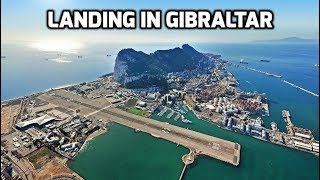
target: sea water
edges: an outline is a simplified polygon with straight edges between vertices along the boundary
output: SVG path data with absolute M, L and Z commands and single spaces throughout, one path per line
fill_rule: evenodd
M 120 49 L 130 47 L 149 52 L 159 49 L 173 48 L 175 45 L 162 44 L 158 45 L 119 45 L 101 44 L 88 47 L 77 53 L 84 57 L 78 58 L 76 54 L 59 54 L 59 52 L 43 52 L 20 45 L 1 45 L 2 52 L 7 58 L 1 60 L 2 67 L 1 72 L 1 100 L 9 99 L 48 89 L 59 86 L 93 80 L 103 74 L 112 72 L 116 55 Z M 71 168 L 87 179 L 177 179 L 183 166 L 181 156 L 189 151 L 187 149 L 143 133 L 136 133 L 131 129 L 115 124 L 110 127 L 108 132 L 90 141 L 85 149 L 78 154 L 74 159 L 68 163 Z M 226 163 L 207 157 L 198 157 L 194 163 L 186 171 L 185 179 L 300 179 L 319 179 L 319 158 L 314 155 L 264 142 L 250 137 L 223 130 L 214 125 L 199 119 L 197 119 L 190 111 L 186 117 L 195 123 L 187 124 L 169 119 L 161 118 L 154 115 L 153 118 L 164 121 L 241 144 L 241 161 L 239 167 L 235 167 Z M 313 65 L 318 63 L 318 45 L 312 44 L 297 45 L 253 44 L 190 44 L 200 51 L 221 54 L 224 59 L 237 63 L 242 59 L 250 64 L 246 66 L 281 75 L 287 80 L 313 92 L 319 95 L 319 69 Z M 295 125 L 313 130 L 315 137 L 319 140 L 319 99 L 281 82 L 280 79 L 236 67 L 227 67 L 240 82 L 240 87 L 246 91 L 256 91 L 266 93 L 270 103 L 270 117 L 263 117 L 266 127 L 270 127 L 270 122 L 276 122 L 281 131 L 285 131 L 285 125 L 281 115 L 281 109 L 289 110 L 292 115 L 292 120 Z M 260 62 L 261 59 L 267 59 L 271 62 Z

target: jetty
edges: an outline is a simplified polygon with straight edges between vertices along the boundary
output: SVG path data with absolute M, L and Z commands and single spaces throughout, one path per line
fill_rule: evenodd
M 179 113 L 178 112 L 174 119 L 176 121 L 180 118 L 181 114 Z
M 168 108 L 166 107 L 164 107 L 158 114 L 158 116 L 163 116 L 163 114 L 165 114 L 167 112 Z
M 189 154 L 186 154 L 182 156 L 182 160 L 184 164 L 184 166 L 180 175 L 179 180 L 183 180 L 182 179 L 185 173 L 187 166 L 193 163 L 195 159 L 196 155 L 196 152 L 190 149 L 190 150 Z
M 270 76 L 278 78 L 283 78 L 281 77 L 283 76 L 279 75 L 272 73 L 267 72 L 253 68 L 247 67 L 248 66 L 239 65 L 232 63 L 231 64 L 237 67 L 239 67 L 250 70 L 256 72 L 264 74 Z
M 299 86 L 285 80 L 281 80 L 285 83 L 291 85 L 291 86 L 301 90 L 310 94 L 314 96 L 319 97 L 319 95 L 310 91 L 303 88 Z
M 176 111 L 172 111 L 171 109 L 171 111 L 167 116 L 167 118 L 171 118 L 175 112 Z
M 189 111 L 187 107 L 184 105 L 182 105 L 183 109 L 187 112 Z
M 88 101 L 88 99 L 82 97 L 70 98 L 74 96 L 68 92 L 59 95 L 57 94 L 49 95 L 46 93 L 40 96 L 39 99 L 64 107 L 74 109 L 81 109 L 80 114 L 83 115 L 93 112 L 97 114 L 91 114 L 90 117 L 107 121 L 111 121 L 134 129 L 138 129 L 153 136 L 161 138 L 194 150 L 200 154 L 208 156 L 231 164 L 235 166 L 238 166 L 240 162 L 240 151 L 241 147 L 240 144 L 218 138 L 194 131 L 155 120 L 148 118 L 132 114 L 117 108 L 111 107 L 105 109 L 93 100 Z
M 282 111 L 282 115 L 284 119 L 284 121 L 285 121 L 287 125 L 286 126 L 288 133 L 289 134 L 294 135 L 294 133 L 293 129 L 294 125 L 291 120 L 289 111 L 285 110 Z

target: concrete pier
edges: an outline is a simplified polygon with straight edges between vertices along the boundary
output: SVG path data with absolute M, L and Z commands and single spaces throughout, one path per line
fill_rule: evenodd
M 287 125 L 286 126 L 288 133 L 289 134 L 294 135 L 294 133 L 293 129 L 294 125 L 291 120 L 289 111 L 285 110 L 283 110 L 282 113 L 284 120 L 285 121 Z
M 187 167 L 187 165 L 184 165 L 184 167 L 180 175 L 179 180 L 182 180 L 183 177 L 186 169 Z
M 196 155 L 196 153 L 192 150 L 190 148 L 190 153 L 188 154 L 184 154 L 186 155 L 182 156 L 182 160 L 184 164 L 184 167 L 180 175 L 179 180 L 183 180 L 182 179 L 186 170 L 187 166 L 193 163 L 195 159 Z
M 314 96 L 319 97 L 319 95 L 310 91 L 303 88 L 294 84 L 289 82 L 285 80 L 282 81 L 285 83 L 291 85 L 291 86 L 301 90 L 310 94 Z

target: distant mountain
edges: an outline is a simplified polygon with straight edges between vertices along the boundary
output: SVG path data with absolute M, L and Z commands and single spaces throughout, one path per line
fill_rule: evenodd
M 165 77 L 168 73 L 173 72 L 179 72 L 187 70 L 204 69 L 208 67 L 210 62 L 212 62 L 208 56 L 201 53 L 195 50 L 194 48 L 187 44 L 184 44 L 181 48 L 179 47 L 173 49 L 163 50 L 158 50 L 153 53 L 149 54 L 129 48 L 130 49 L 122 49 L 118 54 L 116 58 L 114 70 L 114 79 L 118 82 L 124 86 L 128 88 L 142 88 L 147 87 L 153 85 L 162 86 L 167 84 Z
M 292 43 L 297 44 L 301 44 L 318 43 L 319 41 L 319 39 L 306 39 L 295 37 L 290 37 L 286 38 L 280 39 L 269 40 L 265 40 L 251 41 L 254 43 L 279 43 L 286 44 L 290 43 L 290 44 Z

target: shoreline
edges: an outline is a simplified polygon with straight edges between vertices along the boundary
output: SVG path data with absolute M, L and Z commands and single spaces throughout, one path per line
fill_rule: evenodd
M 73 160 L 82 150 L 86 145 L 88 142 L 101 135 L 107 132 L 109 130 L 106 128 L 104 129 L 100 129 L 96 131 L 89 135 L 81 146 L 79 150 L 71 159 L 67 159 L 64 164 L 68 167 L 70 167 L 67 164 L 67 163 L 69 160 Z
M 78 153 L 83 149 L 84 146 L 85 148 L 86 143 L 103 134 L 107 132 L 109 130 L 106 128 L 104 129 L 100 129 L 96 131 L 89 135 L 86 139 L 77 153 L 77 154 L 74 154 L 76 155 L 72 157 L 72 159 L 77 156 Z
M 218 127 L 221 129 L 225 130 L 238 134 L 247 136 L 264 142 L 280 146 L 295 150 L 304 152 L 305 153 L 311 154 L 318 157 L 319 159 L 319 153 L 307 151 L 307 150 L 296 148 L 292 146 L 286 146 L 285 144 L 275 143 L 258 137 L 254 136 L 239 132 L 235 131 L 231 129 L 226 128 L 228 127 L 223 127 L 218 124 L 218 123 L 208 120 L 204 118 L 200 118 L 198 114 L 194 111 L 194 109 L 190 107 L 187 103 L 183 101 L 183 104 L 189 108 L 189 112 L 190 111 L 200 120 L 205 121 Z M 284 133 L 283 131 L 282 133 Z
M 72 83 L 61 85 L 56 86 L 52 88 L 48 88 L 43 90 L 35 91 L 31 92 L 29 95 L 25 95 L 14 97 L 12 97 L 10 98 L 1 100 L 1 103 L 4 103 L 16 100 L 23 99 L 28 96 L 32 96 L 37 95 L 39 94 L 48 92 L 52 90 L 57 90 L 73 86 L 78 85 L 85 82 L 86 83 L 87 83 L 98 80 L 102 78 L 104 78 L 102 77 L 111 73 L 106 73 L 108 74 L 101 75 L 96 78 L 92 79 L 93 80 L 81 81 Z
M 313 152 L 308 151 L 303 149 L 299 149 L 292 146 L 286 146 L 285 144 L 275 143 L 256 136 L 250 135 L 229 129 L 226 127 L 221 126 L 217 123 L 212 121 L 207 120 L 203 118 L 199 118 L 198 116 L 193 109 L 191 109 L 189 110 L 193 112 L 192 113 L 196 115 L 196 117 L 200 120 L 205 121 L 209 123 L 214 125 L 219 128 L 225 130 L 238 134 L 250 137 L 264 142 L 280 146 L 295 150 L 305 152 L 303 153 L 308 153 L 316 156 L 319 157 L 319 153 Z M 284 133 L 283 131 L 282 133 Z
M 85 142 L 92 140 L 97 137 L 107 132 L 109 130 L 106 128 L 104 129 L 100 129 L 96 131 L 91 134 L 86 138 Z
M 300 151 L 309 153 L 319 157 L 319 154 L 314 152 L 310 152 L 302 149 L 294 148 L 296 147 L 287 146 L 283 144 L 280 144 L 265 140 L 258 137 L 253 136 L 241 133 L 224 127 L 220 127 L 220 125 L 215 122 L 204 119 L 195 112 L 193 108 L 191 108 L 185 101 L 181 102 L 187 107 L 189 111 L 190 111 L 199 119 L 210 123 L 213 124 L 218 127 L 225 130 L 237 133 L 237 134 L 249 136 L 256 139 L 273 144 L 278 145 L 292 149 Z M 33 93 L 33 94 L 20 97 L 7 100 L 1 101 L 1 103 L 7 103 L 11 101 L 22 99 L 28 96 L 34 96 L 39 94 L 48 92 L 52 90 L 57 90 L 72 86 L 80 84 L 78 83 L 73 83 L 75 84 L 70 84 L 54 87 L 56 88 L 51 88 L 44 91 Z M 82 145 L 80 149 L 71 159 L 72 159 L 81 151 L 88 141 L 89 141 L 107 132 L 107 128 L 105 126 L 105 129 L 100 129 L 94 132 L 88 136 Z M 103 77 L 100 77 L 102 76 L 90 81 L 82 81 L 87 83 L 90 82 L 95 81 Z M 158 136 L 156 135 L 152 135 L 153 137 L 158 138 Z
M 66 167 L 73 171 L 74 174 L 81 180 L 85 179 L 68 165 L 68 161 L 73 160 L 82 150 L 86 145 L 86 143 L 87 143 L 97 137 L 107 132 L 109 130 L 106 128 L 104 129 L 100 129 L 94 132 L 88 136 L 77 153 L 70 159 L 64 158 L 63 163 Z

